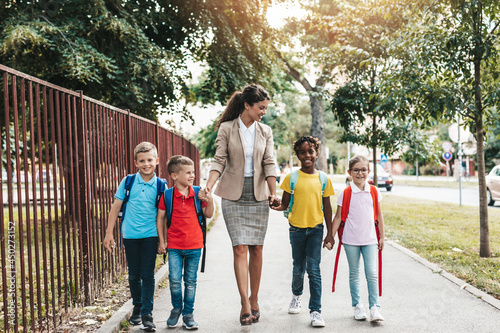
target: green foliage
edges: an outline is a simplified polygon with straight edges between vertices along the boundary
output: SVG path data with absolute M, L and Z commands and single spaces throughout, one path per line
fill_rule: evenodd
M 265 53 L 266 27 L 262 19 L 268 4 L 267 0 L 256 0 L 244 2 L 229 1 L 167 0 L 147 0 L 143 1 L 123 0 L 49 0 L 29 2 L 4 1 L 5 5 L 0 14 L 2 25 L 0 32 L 0 63 L 69 89 L 82 90 L 88 96 L 131 111 L 150 119 L 157 119 L 158 112 L 183 112 L 186 118 L 190 117 L 184 104 L 194 100 L 194 96 L 189 90 L 186 83 L 191 77 L 185 63 L 190 59 L 203 61 L 209 65 L 207 80 L 203 84 L 203 95 L 206 99 L 223 101 L 235 90 L 250 82 L 268 83 L 272 81 L 267 74 L 271 67 Z
M 408 114 L 408 108 L 395 103 L 385 91 L 380 88 L 384 85 L 383 76 L 386 69 L 391 64 L 392 60 L 389 56 L 389 42 L 396 32 L 405 22 L 398 15 L 387 16 L 381 10 L 379 1 L 353 1 L 353 6 L 344 6 L 334 26 L 341 47 L 333 50 L 341 60 L 341 71 L 343 75 L 339 77 L 339 87 L 334 93 L 330 108 L 345 131 L 341 139 L 342 142 L 350 142 L 369 147 L 375 150 L 378 146 L 386 154 L 391 154 L 401 149 L 405 142 L 407 126 L 404 121 Z

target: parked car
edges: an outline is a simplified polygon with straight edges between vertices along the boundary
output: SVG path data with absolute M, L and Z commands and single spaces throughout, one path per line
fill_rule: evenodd
M 385 188 L 388 192 L 392 190 L 393 184 L 393 179 L 391 175 L 386 171 L 384 169 L 380 164 L 377 164 L 377 171 L 378 187 L 381 188 Z M 373 170 L 370 170 L 370 172 L 368 178 L 368 183 L 372 185 L 374 184 L 373 177 Z M 346 181 L 346 186 L 349 186 L 352 180 L 352 178 L 348 175 L 347 174 Z M 372 164 L 370 164 L 370 167 L 372 167 Z
M 500 165 L 496 165 L 490 172 L 486 177 L 487 195 L 487 201 L 489 206 L 493 206 L 495 202 L 496 201 L 500 201 Z

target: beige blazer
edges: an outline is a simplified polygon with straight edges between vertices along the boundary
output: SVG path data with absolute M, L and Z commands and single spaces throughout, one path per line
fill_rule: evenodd
M 245 160 L 244 147 L 241 133 L 239 126 L 238 118 L 225 122 L 220 125 L 215 145 L 216 151 L 213 164 L 211 166 L 211 170 L 217 170 L 221 175 L 218 185 L 214 193 L 219 196 L 226 199 L 235 201 L 241 197 L 243 189 Z M 254 177 L 254 194 L 257 201 L 263 201 L 268 199 L 269 191 L 266 181 L 266 178 L 271 176 L 276 177 L 276 168 L 273 151 L 274 149 L 272 130 L 269 126 L 256 122 L 254 149 L 253 157 Z

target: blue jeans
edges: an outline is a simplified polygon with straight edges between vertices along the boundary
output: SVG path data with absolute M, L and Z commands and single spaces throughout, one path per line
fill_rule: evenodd
M 178 309 L 182 309 L 182 315 L 192 314 L 194 310 L 194 305 L 196 289 L 198 267 L 202 249 L 181 250 L 175 249 L 168 249 L 169 276 L 172 307 Z M 184 301 L 182 294 L 182 286 L 181 284 L 183 276 L 185 289 L 184 292 Z M 183 275 L 183 267 L 184 269 L 184 276 Z
M 373 305 L 380 306 L 378 302 L 378 284 L 377 261 L 377 253 L 378 249 L 376 244 L 363 246 L 358 246 L 343 244 L 346 254 L 349 266 L 349 282 L 352 302 L 352 306 L 355 307 L 360 301 L 359 288 L 360 290 L 360 256 L 363 256 L 365 274 L 367 281 L 369 296 L 369 305 L 370 309 Z
M 299 228 L 290 226 L 289 231 L 290 241 L 292 249 L 293 268 L 292 287 L 292 291 L 294 295 L 302 295 L 303 291 L 304 273 L 307 270 L 309 281 L 310 298 L 309 305 L 310 312 L 315 311 L 321 312 L 321 295 L 322 291 L 320 266 L 321 258 L 321 252 L 323 237 L 323 223 L 313 228 Z
M 158 244 L 158 237 L 151 237 L 139 239 L 123 239 L 129 274 L 129 286 L 134 306 L 141 306 L 141 316 L 152 313 L 153 307 L 155 283 L 154 273 Z

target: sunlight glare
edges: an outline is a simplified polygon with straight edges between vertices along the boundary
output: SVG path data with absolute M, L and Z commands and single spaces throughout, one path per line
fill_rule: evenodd
M 299 1 L 295 0 L 296 1 L 288 1 L 284 3 L 280 3 L 269 7 L 267 13 L 266 17 L 269 24 L 272 28 L 279 29 L 283 27 L 286 23 L 286 19 L 294 17 L 299 19 L 305 17 L 306 11 L 300 6 Z

